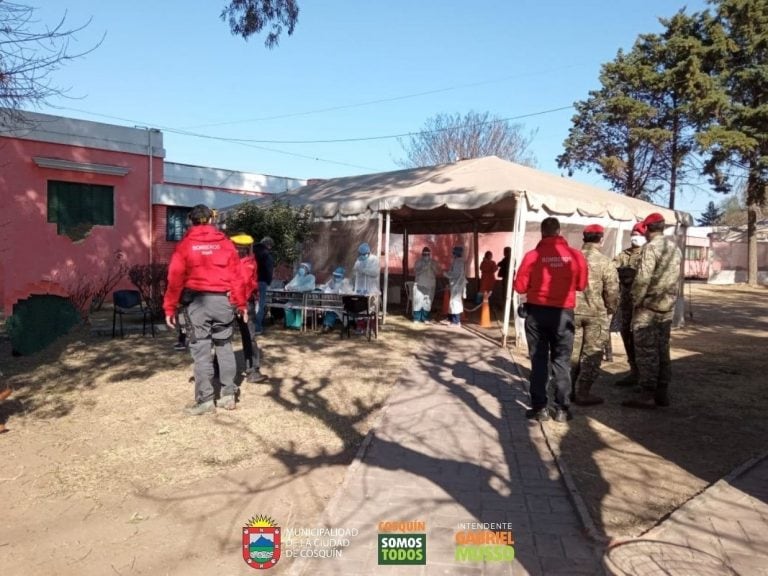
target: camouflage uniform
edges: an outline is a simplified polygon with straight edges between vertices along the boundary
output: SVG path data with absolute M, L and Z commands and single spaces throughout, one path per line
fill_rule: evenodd
M 609 317 L 616 311 L 619 295 L 619 286 L 616 268 L 611 259 L 602 254 L 597 243 L 586 242 L 582 248 L 588 266 L 588 285 L 584 291 L 577 293 L 574 320 L 576 330 L 571 363 L 572 380 L 575 391 L 575 403 L 591 398 L 590 404 L 600 403 L 601 399 L 589 395 L 590 390 L 599 373 L 605 341 L 609 335 Z
M 631 372 L 631 377 L 636 380 L 637 374 L 633 336 L 631 328 L 633 313 L 633 305 L 631 295 L 631 290 L 640 260 L 642 248 L 633 246 L 622 251 L 614 260 L 618 272 L 620 288 L 619 310 L 620 322 L 620 332 L 626 353 Z
M 667 393 L 671 378 L 670 339 L 671 326 L 676 302 L 678 297 L 682 255 L 674 240 L 658 233 L 642 248 L 640 262 L 631 291 L 631 296 L 634 306 L 632 324 L 638 379 L 638 383 L 645 392 L 643 400 L 664 406 L 669 404 Z

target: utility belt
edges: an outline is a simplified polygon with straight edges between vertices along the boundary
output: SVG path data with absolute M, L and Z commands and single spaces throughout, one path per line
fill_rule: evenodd
M 193 302 L 198 295 L 227 295 L 230 293 L 227 291 L 211 291 L 195 290 L 188 288 L 184 288 L 181 293 L 179 304 L 186 307 Z
M 189 313 L 188 306 L 200 295 L 219 295 L 228 296 L 229 292 L 227 291 L 209 291 L 195 290 L 188 288 L 183 288 L 180 296 L 179 303 L 181 307 L 181 312 L 184 318 L 185 324 L 187 328 L 187 335 L 191 343 L 193 344 L 197 342 L 197 338 L 195 332 Z

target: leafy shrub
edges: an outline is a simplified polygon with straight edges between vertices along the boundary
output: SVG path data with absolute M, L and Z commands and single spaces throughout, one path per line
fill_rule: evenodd
M 152 317 L 158 319 L 163 317 L 162 303 L 167 284 L 167 279 L 168 265 L 165 263 L 154 263 L 150 265 L 146 264 L 139 264 L 131 266 L 128 271 L 129 278 L 139 291 L 145 304 L 152 312 Z
M 280 263 L 291 263 L 297 261 L 301 254 L 301 246 L 309 237 L 311 231 L 312 217 L 311 208 L 293 206 L 281 199 L 275 199 L 269 203 L 246 202 L 227 212 L 225 224 L 228 235 L 240 232 L 248 233 L 258 242 L 265 236 L 271 237 L 275 243 L 272 252 L 276 265 Z

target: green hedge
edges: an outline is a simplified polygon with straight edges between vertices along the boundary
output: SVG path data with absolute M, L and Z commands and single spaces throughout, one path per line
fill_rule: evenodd
M 14 352 L 24 355 L 32 354 L 43 349 L 80 322 L 80 316 L 78 312 L 68 299 L 53 295 L 33 295 L 26 299 L 19 301 L 14 305 L 12 315 L 6 320 L 6 327 Z

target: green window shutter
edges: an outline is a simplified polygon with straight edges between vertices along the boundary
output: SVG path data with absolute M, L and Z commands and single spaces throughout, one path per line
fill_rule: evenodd
M 113 188 L 109 186 L 90 185 L 90 204 L 92 223 L 96 225 L 114 226 L 114 199 Z
M 47 219 L 48 223 L 55 223 L 58 221 L 59 205 L 60 205 L 59 198 L 59 182 L 49 182 L 48 185 L 47 212 L 48 210 Z
M 108 186 L 59 181 L 48 181 L 48 222 L 57 223 L 57 233 L 61 235 L 68 235 L 74 240 L 81 240 L 88 234 L 94 225 L 114 226 L 114 187 Z

